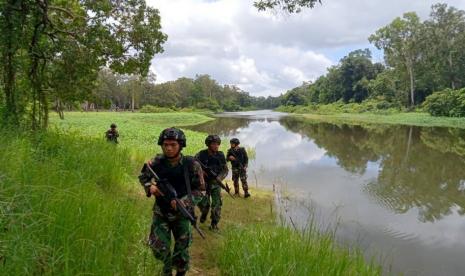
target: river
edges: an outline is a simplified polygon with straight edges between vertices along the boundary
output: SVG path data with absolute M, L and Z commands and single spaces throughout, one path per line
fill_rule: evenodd
M 287 203 L 285 217 L 300 227 L 304 227 L 311 217 L 322 229 L 336 229 L 337 240 L 347 245 L 356 245 L 364 251 L 368 259 L 372 258 L 381 263 L 387 273 L 410 275 L 463 275 L 465 268 L 465 149 L 465 130 L 449 128 L 379 125 L 351 125 L 314 122 L 289 116 L 283 113 L 264 111 L 225 113 L 218 115 L 216 120 L 191 128 L 201 131 L 218 134 L 227 139 L 234 137 L 240 138 L 242 146 L 255 149 L 254 157 L 249 166 L 249 185 L 279 189 L 291 194 L 291 201 Z

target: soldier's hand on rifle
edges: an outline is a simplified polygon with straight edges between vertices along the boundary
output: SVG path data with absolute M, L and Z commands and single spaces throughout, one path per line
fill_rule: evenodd
M 170 204 L 173 210 L 176 210 L 177 206 L 177 204 L 176 200 L 171 200 Z
M 163 196 L 165 195 L 160 191 L 156 185 L 156 183 L 152 183 L 152 185 L 150 187 L 150 193 L 158 197 Z
M 233 156 L 231 156 L 230 155 L 229 160 L 234 161 L 237 159 Z

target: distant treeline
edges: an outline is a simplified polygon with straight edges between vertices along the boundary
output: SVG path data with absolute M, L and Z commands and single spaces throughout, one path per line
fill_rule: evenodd
M 307 106 L 336 103 L 342 104 L 355 103 L 369 103 L 379 109 L 423 107 L 433 115 L 456 116 L 465 116 L 465 90 L 461 90 L 465 85 L 465 11 L 450 7 L 445 4 L 437 4 L 432 6 L 430 17 L 422 22 L 416 13 L 412 12 L 395 19 L 388 25 L 376 31 L 369 39 L 377 48 L 384 51 L 385 64 L 373 63 L 370 51 L 366 49 L 353 51 L 340 60 L 339 64 L 329 68 L 326 74 L 320 77 L 314 83 L 307 83 L 286 92 L 281 98 L 281 104 L 285 106 Z
M 159 84 L 155 84 L 153 75 L 143 79 L 117 74 L 108 69 L 105 69 L 100 71 L 96 86 L 84 109 L 92 105 L 92 108 L 117 109 L 139 109 L 147 105 L 164 108 L 180 109 L 185 108 L 207 109 L 214 111 L 236 111 L 245 109 L 266 108 L 272 108 L 277 107 L 280 103 L 277 98 L 269 97 L 253 97 L 248 93 L 233 85 L 221 85 L 215 80 L 208 75 L 197 75 L 194 79 L 185 77 L 172 81 Z

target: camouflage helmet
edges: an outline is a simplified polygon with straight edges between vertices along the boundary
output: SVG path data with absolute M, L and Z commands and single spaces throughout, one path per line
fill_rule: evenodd
M 238 145 L 240 144 L 240 142 L 238 138 L 232 138 L 230 141 L 230 143 Z
M 217 135 L 208 135 L 205 140 L 205 145 L 208 146 L 212 143 L 216 142 L 217 143 L 220 145 L 221 143 L 221 138 Z
M 113 122 L 110 126 L 110 128 L 115 128 L 118 126 L 114 123 Z
M 161 146 L 163 144 L 164 140 L 170 139 L 178 141 L 178 142 L 181 147 L 182 148 L 186 147 L 186 137 L 183 131 L 177 128 L 172 127 L 164 130 L 160 133 L 157 144 Z

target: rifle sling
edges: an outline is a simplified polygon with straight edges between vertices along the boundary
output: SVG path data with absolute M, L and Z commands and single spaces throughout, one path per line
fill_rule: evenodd
M 194 204 L 193 201 L 191 187 L 190 179 L 189 174 L 187 162 L 183 162 L 184 176 L 185 180 L 186 188 L 188 195 L 189 201 L 190 199 L 191 204 Z M 187 161 L 187 159 L 182 160 L 185 161 Z

